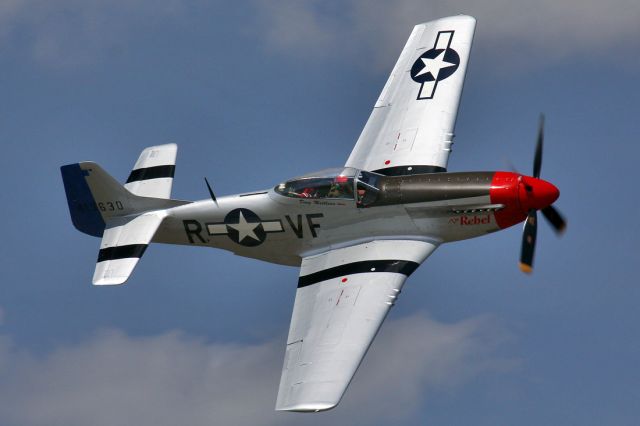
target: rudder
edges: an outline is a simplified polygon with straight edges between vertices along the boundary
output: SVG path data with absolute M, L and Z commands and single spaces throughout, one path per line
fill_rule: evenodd
M 61 172 L 69 209 L 73 224 L 79 231 L 93 236 L 102 237 L 105 226 L 105 222 L 99 210 L 85 177 L 91 172 L 82 168 L 80 163 L 66 165 L 61 167 Z

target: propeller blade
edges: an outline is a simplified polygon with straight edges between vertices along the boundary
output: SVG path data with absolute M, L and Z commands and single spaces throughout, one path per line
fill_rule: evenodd
M 218 205 L 216 198 L 208 181 L 206 177 L 204 179 L 209 192 L 211 198 L 217 207 Z
M 544 116 L 542 113 L 540 116 L 536 146 L 533 169 L 533 177 L 538 178 L 540 177 L 541 166 L 542 162 L 542 155 L 544 136 Z
M 522 271 L 528 274 L 532 272 L 533 259 L 535 250 L 535 246 L 537 230 L 537 212 L 535 209 L 531 209 L 528 214 L 528 216 L 524 226 L 521 251 L 520 262 L 519 266 Z
M 562 235 L 566 229 L 566 221 L 560 213 L 553 206 L 549 206 L 541 210 L 544 216 L 554 229 L 558 235 Z

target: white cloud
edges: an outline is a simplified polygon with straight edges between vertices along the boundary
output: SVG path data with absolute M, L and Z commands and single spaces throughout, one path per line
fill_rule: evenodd
M 102 332 L 87 341 L 61 347 L 44 356 L 36 356 L 12 346 L 6 337 L 0 338 L 0 421 L 3 425 L 92 426 L 111 425 L 166 425 L 187 424 L 191 426 L 219 424 L 250 425 L 325 424 L 376 424 L 399 418 L 397 407 L 401 405 L 405 418 L 415 415 L 427 392 L 451 391 L 479 374 L 509 370 L 518 364 L 513 360 L 501 357 L 498 353 L 508 336 L 495 320 L 479 317 L 452 324 L 440 323 L 424 315 L 416 315 L 386 324 L 340 406 L 333 411 L 316 415 L 304 415 L 274 412 L 274 407 L 283 354 L 284 338 L 279 338 L 262 344 L 248 345 L 211 343 L 177 332 L 151 337 L 132 337 L 116 331 Z
M 324 1 L 281 0 L 257 3 L 265 27 L 266 41 L 271 48 L 311 60 L 318 55 L 353 55 L 368 66 L 375 65 L 390 69 L 413 26 L 418 23 L 445 16 L 463 13 L 473 15 L 478 19 L 477 38 L 474 49 L 494 62 L 496 68 L 515 65 L 546 67 L 566 58 L 599 56 L 620 57 L 620 67 L 626 65 L 623 61 L 625 49 L 638 49 L 640 42 L 640 4 L 635 0 L 570 0 L 566 1 L 546 0 L 531 1 L 489 0 L 480 2 L 469 0 L 400 0 L 392 2 L 373 2 L 366 0 L 346 0 L 335 10 L 328 9 Z

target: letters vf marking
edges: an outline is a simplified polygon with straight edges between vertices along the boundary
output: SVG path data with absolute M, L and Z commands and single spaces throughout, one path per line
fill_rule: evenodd
M 304 238 L 303 220 L 301 214 L 298 213 L 295 224 L 290 215 L 284 215 L 287 222 L 296 236 L 300 239 Z M 320 228 L 320 224 L 314 223 L 313 220 L 317 218 L 322 218 L 324 215 L 321 213 L 314 213 L 310 214 L 305 214 L 309 230 L 313 238 L 317 238 L 318 234 L 315 230 Z

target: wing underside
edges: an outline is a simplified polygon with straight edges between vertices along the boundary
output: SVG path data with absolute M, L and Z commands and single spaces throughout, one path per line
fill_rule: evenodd
M 394 304 L 406 279 L 438 246 L 434 243 L 419 241 L 381 240 L 330 251 L 303 259 L 294 306 L 276 406 L 276 410 L 297 411 L 318 411 L 330 409 L 337 405 L 380 327 L 389 310 Z
M 473 17 L 460 15 L 441 19 L 418 25 L 413 30 L 345 166 L 378 172 L 387 175 L 397 175 L 445 171 L 453 142 L 454 128 L 476 22 Z

